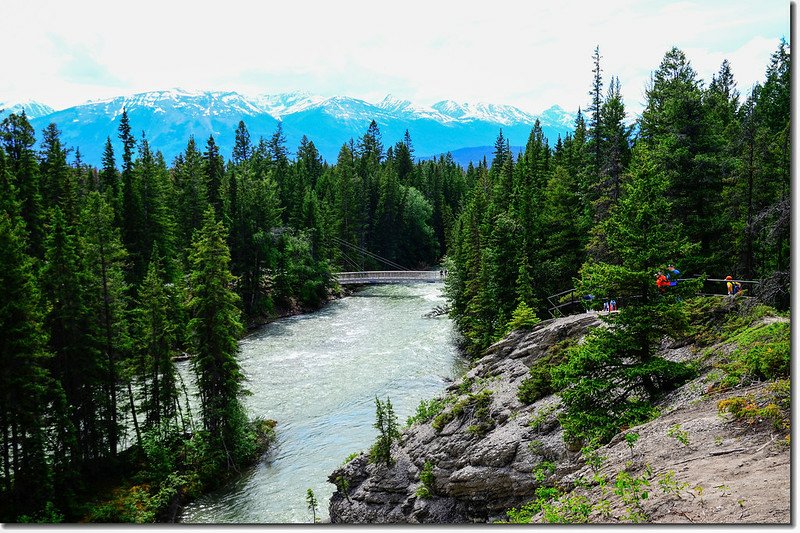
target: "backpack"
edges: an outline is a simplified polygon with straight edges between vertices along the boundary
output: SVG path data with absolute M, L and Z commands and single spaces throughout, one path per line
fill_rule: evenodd
M 732 290 L 732 294 L 737 294 L 741 289 L 741 283 L 734 281 L 732 283 L 733 285 Z

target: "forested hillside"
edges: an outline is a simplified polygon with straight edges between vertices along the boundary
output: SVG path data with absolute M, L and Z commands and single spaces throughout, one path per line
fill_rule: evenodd
M 498 137 L 491 166 L 468 172 L 473 183 L 450 239 L 448 293 L 453 303 L 453 315 L 474 354 L 505 335 L 512 326 L 533 313 L 540 318 L 549 317 L 547 297 L 574 286 L 575 277 L 587 284 L 583 292 L 601 298 L 640 298 L 649 286 L 655 291 L 654 274 L 675 262 L 684 277 L 732 275 L 736 279 L 763 280 L 759 296 L 768 303 L 787 309 L 789 301 L 790 147 L 790 58 L 787 44 L 782 42 L 767 67 L 765 80 L 745 96 L 738 92 L 731 65 L 726 60 L 708 84 L 701 81 L 684 52 L 675 48 L 667 52 L 645 91 L 645 108 L 633 127 L 628 125 L 619 80 L 613 77 L 605 86 L 599 49 L 595 51 L 588 105 L 576 118 L 575 131 L 550 149 L 540 130 L 534 128 L 523 153 L 514 159 L 502 135 Z
M 537 122 L 521 155 L 515 158 L 502 131 L 497 138 L 493 161 L 462 169 L 448 156 L 417 163 L 409 134 L 386 148 L 374 120 L 363 136 L 342 146 L 335 165 L 324 163 L 312 140 L 305 138 L 291 155 L 280 124 L 270 138 L 251 139 L 245 122 L 239 122 L 231 155 L 221 153 L 214 139 L 187 139 L 185 151 L 169 162 L 123 112 L 118 131 L 121 153 L 107 139 L 100 169 L 83 164 L 79 152 L 63 144 L 57 124 L 35 132 L 24 114 L 7 116 L 0 125 L 0 473 L 0 521 L 151 521 L 165 518 L 176 501 L 214 487 L 258 455 L 270 430 L 268 422 L 250 420 L 239 399 L 246 389 L 236 356 L 243 328 L 287 312 L 315 309 L 336 291 L 332 271 L 385 269 L 375 255 L 409 268 L 431 268 L 446 256 L 451 314 L 473 354 L 517 326 L 548 316 L 546 296 L 573 286 L 577 278 L 584 292 L 637 303 L 640 314 L 620 314 L 623 326 L 642 334 L 625 339 L 627 352 L 641 358 L 643 376 L 653 371 L 652 346 L 659 334 L 681 329 L 683 311 L 656 298 L 653 271 L 675 261 L 687 277 L 705 274 L 763 280 L 759 297 L 783 309 L 789 305 L 790 61 L 787 43 L 781 43 L 766 71 L 765 81 L 741 96 L 727 61 L 707 85 L 700 80 L 681 50 L 670 49 L 655 72 L 635 134 L 627 119 L 619 82 L 613 77 L 605 88 L 598 49 L 588 107 L 577 115 L 574 132 L 550 146 Z M 173 358 L 188 354 L 200 396 L 200 413 L 192 413 Z M 560 377 L 565 384 L 578 379 L 584 369 L 577 362 Z M 684 368 L 660 365 L 670 380 L 683 379 Z M 576 425 L 575 434 L 603 431 Z
M 448 157 L 415 165 L 409 135 L 385 150 L 375 122 L 358 141 L 342 146 L 336 166 L 324 164 L 312 141 L 304 138 L 291 160 L 280 125 L 270 139 L 251 140 L 245 123 L 239 123 L 232 157 L 224 158 L 211 136 L 201 146 L 191 137 L 182 153 L 168 164 L 123 112 L 118 134 L 123 150 L 117 155 L 108 139 L 101 169 L 82 164 L 79 153 L 63 145 L 55 123 L 41 132 L 42 151 L 34 151 L 36 134 L 23 113 L 2 120 L 0 159 L 2 265 L 0 403 L 0 521 L 51 520 L 149 521 L 156 518 L 177 499 L 214 486 L 257 454 L 261 424 L 251 424 L 238 399 L 244 391 L 243 376 L 236 359 L 237 341 L 245 324 L 262 322 L 279 314 L 315 309 L 330 298 L 335 286 L 331 271 L 387 268 L 370 257 L 371 252 L 396 263 L 419 268 L 435 264 L 444 252 L 447 237 L 467 186 L 465 175 Z M 188 353 L 200 394 L 201 413 L 191 413 L 173 358 Z M 101 479 L 124 471 L 126 487 L 109 505 L 87 505 Z

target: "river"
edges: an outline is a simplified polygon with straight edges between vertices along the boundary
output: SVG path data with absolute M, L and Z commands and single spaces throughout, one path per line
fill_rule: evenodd
M 368 450 L 378 434 L 372 426 L 375 420 L 375 397 L 390 398 L 402 427 L 421 400 L 434 397 L 465 370 L 465 362 L 457 351 L 452 323 L 447 317 L 423 318 L 424 314 L 444 303 L 441 284 L 420 283 L 416 284 L 369 286 L 348 297 L 330 303 L 319 312 L 278 320 L 241 340 L 240 362 L 248 379 L 247 387 L 253 394 L 243 399 L 251 417 L 263 417 L 277 420 L 277 442 L 263 460 L 235 482 L 188 505 L 180 517 L 183 523 L 308 523 L 312 519 L 305 500 L 308 487 L 314 490 L 319 502 L 319 518 L 328 520 L 328 503 L 335 487 L 327 481 L 327 476 L 353 452 Z

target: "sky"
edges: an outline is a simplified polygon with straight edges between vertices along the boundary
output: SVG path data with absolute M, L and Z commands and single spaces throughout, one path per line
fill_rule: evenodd
M 0 79 L 0 102 L 38 101 L 60 109 L 94 99 L 176 87 L 193 90 L 229 90 L 252 94 L 300 91 L 323 96 L 347 95 L 376 103 L 388 94 L 426 106 L 444 99 L 513 105 L 535 114 L 555 104 L 571 112 L 589 103 L 593 50 L 599 45 L 605 86 L 613 75 L 619 77 L 627 109 L 634 114 L 641 111 L 646 83 L 672 45 L 683 49 L 702 80 L 709 81 L 724 59 L 730 60 L 740 92 L 747 93 L 754 82 L 763 80 L 765 69 L 781 38 L 790 39 L 790 2 L 781 0 L 599 1 L 420 0 L 378 1 L 314 0 L 191 2 L 180 0 L 140 0 L 122 3 L 104 0 L 0 0 L 0 47 L 4 74 Z

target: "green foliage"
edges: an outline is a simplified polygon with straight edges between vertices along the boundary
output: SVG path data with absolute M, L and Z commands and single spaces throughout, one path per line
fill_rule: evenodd
M 768 324 L 761 324 L 746 329 L 729 340 L 738 346 L 728 357 L 729 362 L 719 365 L 728 374 L 722 381 L 722 386 L 734 386 L 751 382 L 757 380 L 771 380 L 788 376 L 790 369 L 790 325 L 787 321 Z
M 543 444 L 541 440 L 534 440 L 528 443 L 528 448 L 532 454 L 537 455 L 543 455 L 544 447 L 543 449 Z
M 532 415 L 528 425 L 535 431 L 541 431 L 554 420 L 553 415 L 560 406 L 560 404 L 556 403 L 541 408 Z
M 689 446 L 689 441 L 688 432 L 682 429 L 681 428 L 680 424 L 674 424 L 667 429 L 667 435 L 676 439 L 680 443 L 685 446 Z
M 400 435 L 397 422 L 397 418 L 392 406 L 391 401 L 387 398 L 386 402 L 381 402 L 376 396 L 376 421 L 373 426 L 378 430 L 379 434 L 377 439 L 370 450 L 370 460 L 374 463 L 384 462 L 387 467 L 392 465 L 393 461 L 391 457 L 391 447 L 393 442 L 399 441 Z
M 528 377 L 521 382 L 517 394 L 518 399 L 524 404 L 530 404 L 557 391 L 552 386 L 552 378 L 551 371 L 553 367 L 565 362 L 566 358 L 566 352 L 569 347 L 575 344 L 575 339 L 566 339 L 550 347 L 544 356 L 539 359 L 531 366 Z
M 416 491 L 417 497 L 425 499 L 432 497 L 434 493 L 434 487 L 435 477 L 433 473 L 433 463 L 426 460 L 420 473 L 419 477 L 422 484 Z
M 471 414 L 478 422 L 472 432 L 481 435 L 485 434 L 493 426 L 493 422 L 489 416 L 488 408 L 491 403 L 492 390 L 484 389 L 477 393 L 469 393 L 467 397 L 453 404 L 450 409 L 442 412 L 433 419 L 432 426 L 436 431 L 441 431 L 448 423 L 462 415 L 467 409 L 471 408 Z
M 225 230 L 221 223 L 216 221 L 213 210 L 208 208 L 202 230 L 196 233 L 191 258 L 193 269 L 189 277 L 190 293 L 188 308 L 192 315 L 189 325 L 195 355 L 192 360 L 200 395 L 204 429 L 208 431 L 215 443 L 214 447 L 221 455 L 221 463 L 232 469 L 249 456 L 254 446 L 252 435 L 248 431 L 248 420 L 238 397 L 244 392 L 242 385 L 244 377 L 236 357 L 239 349 L 237 339 L 242 329 L 237 295 L 230 289 L 233 278 L 228 268 L 230 257 L 228 248 L 225 242 Z
M 445 406 L 445 401 L 440 399 L 432 399 L 428 401 L 421 400 L 414 415 L 408 417 L 406 424 L 407 427 L 417 424 L 425 423 L 441 413 Z
M 625 433 L 624 438 L 626 443 L 630 450 L 632 458 L 633 456 L 633 450 L 640 437 L 638 433 L 630 431 Z
M 361 454 L 361 452 L 353 452 L 344 459 L 343 464 L 343 465 L 348 463 L 350 462 Z
M 680 494 L 689 487 L 688 483 L 679 481 L 676 478 L 674 470 L 670 470 L 662 474 L 662 475 L 658 480 L 658 484 L 664 494 L 671 495 L 681 498 Z
M 541 321 L 535 314 L 534 310 L 529 307 L 523 300 L 518 305 L 512 314 L 512 316 L 506 327 L 506 333 L 517 329 L 528 329 L 536 325 Z
M 650 493 L 649 491 L 652 472 L 648 466 L 642 475 L 637 477 L 631 476 L 627 471 L 622 471 L 617 474 L 612 491 L 618 496 L 626 508 L 626 512 L 622 517 L 623 520 L 627 520 L 634 523 L 644 522 L 648 520 L 648 514 L 644 511 L 642 501 L 649 499 Z
M 308 509 L 312 512 L 312 523 L 317 523 L 318 521 L 316 515 L 318 508 L 318 502 L 314 493 L 312 489 L 308 488 L 306 496 L 306 501 Z
M 596 441 L 592 441 L 589 445 L 585 446 L 580 450 L 583 458 L 587 465 L 591 467 L 595 474 L 599 473 L 602 466 L 607 458 L 607 456 L 601 454 L 599 450 L 599 446 Z
M 766 421 L 770 422 L 777 430 L 788 432 L 791 426 L 790 410 L 791 406 L 791 386 L 789 380 L 780 380 L 768 386 L 768 394 L 762 397 L 756 398 L 752 393 L 745 396 L 737 396 L 718 401 L 717 407 L 720 414 L 728 413 L 732 415 L 733 419 L 745 421 L 749 424 L 755 424 Z
M 556 465 L 551 461 L 543 461 L 535 467 L 533 471 L 534 479 L 540 484 L 544 483 L 551 475 L 555 473 L 556 469 Z
M 336 477 L 335 481 L 335 485 L 338 491 L 344 494 L 346 499 L 350 502 L 349 491 L 350 485 L 350 481 L 345 477 L 340 475 Z

